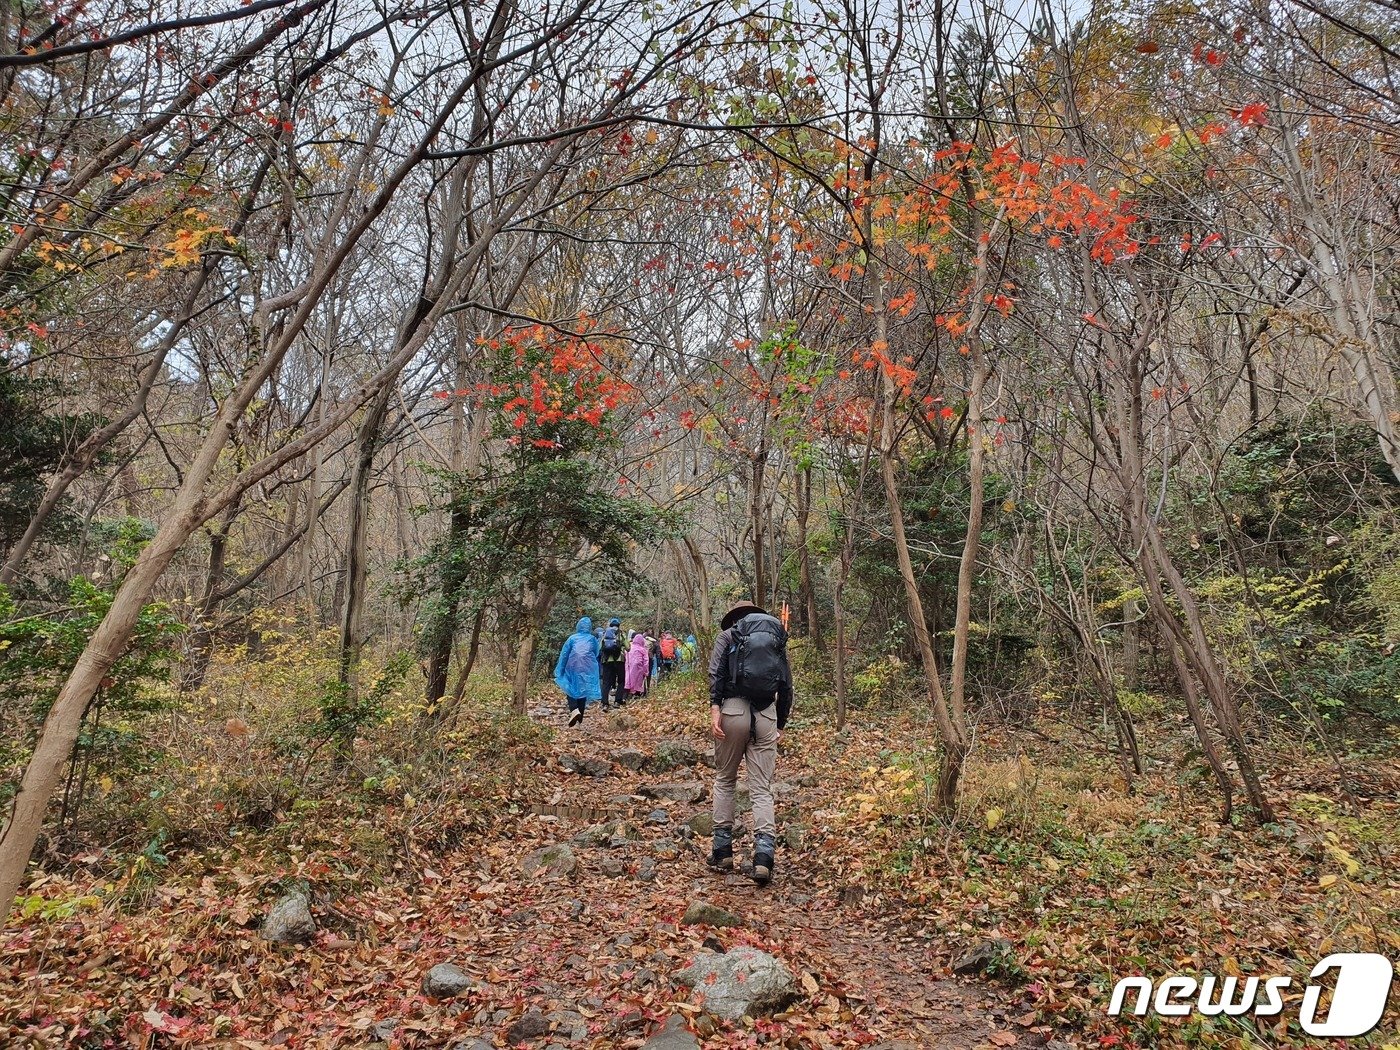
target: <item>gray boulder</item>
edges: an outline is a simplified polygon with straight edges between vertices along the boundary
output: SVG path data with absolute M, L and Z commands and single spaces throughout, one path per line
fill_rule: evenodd
M 423 992 L 432 998 L 449 998 L 459 995 L 475 986 L 475 980 L 458 966 L 450 963 L 442 963 L 432 967 L 425 976 L 423 983 Z
M 979 942 L 955 962 L 952 969 L 955 974 L 963 975 L 984 972 L 995 962 L 1011 951 L 1012 945 L 1004 939 L 993 939 Z
M 387 1018 L 376 1022 L 370 1031 L 375 1040 L 386 1042 L 390 1041 L 399 1028 L 401 1021 L 397 1018 Z
M 659 743 L 653 756 L 647 766 L 655 772 L 664 772 L 678 767 L 692 765 L 701 759 L 701 753 L 686 740 L 667 740 Z
M 262 936 L 269 941 L 281 944 L 296 944 L 308 942 L 316 932 L 316 923 L 310 911 L 308 897 L 304 892 L 294 891 L 285 895 L 273 905 L 263 923 Z
M 572 849 L 566 843 L 557 843 L 534 850 L 524 858 L 521 865 L 523 874 L 527 877 L 534 876 L 541 868 L 548 869 L 551 874 L 565 876 L 571 874 L 577 866 L 577 859 Z
M 689 803 L 698 802 L 704 793 L 704 785 L 696 781 L 649 784 L 641 787 L 639 793 L 648 798 Z
M 625 769 L 636 771 L 641 769 L 647 758 L 643 752 L 635 748 L 624 748 L 613 752 L 610 756 L 613 762 Z
M 584 775 L 595 778 L 608 776 L 612 768 L 611 762 L 602 758 L 587 758 L 578 763 L 578 772 Z
M 712 815 L 708 813 L 698 813 L 688 820 L 688 827 L 697 835 L 704 837 L 712 836 L 714 829 L 714 821 Z
M 551 1022 L 538 1007 L 532 1007 L 513 1024 L 507 1034 L 507 1039 L 511 1045 L 524 1041 L 541 1037 L 549 1033 L 551 1029 Z
M 642 1046 L 642 1050 L 698 1050 L 700 1044 L 694 1035 L 686 1029 L 684 1017 L 674 1015 L 667 1020 L 662 1030 L 647 1040 Z
M 700 991 L 705 1010 L 721 1019 L 732 1021 L 744 1016 L 756 1016 L 780 1010 L 802 997 L 791 972 L 783 962 L 770 954 L 748 946 L 739 946 L 723 954 L 704 953 L 698 956 L 676 976 L 679 982 Z
M 742 918 L 736 914 L 721 907 L 704 901 L 696 900 L 689 905 L 681 920 L 682 925 L 706 925 L 718 927 L 741 926 L 743 922 Z

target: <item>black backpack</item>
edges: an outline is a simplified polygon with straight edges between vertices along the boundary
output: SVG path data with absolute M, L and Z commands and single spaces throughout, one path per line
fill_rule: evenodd
M 604 656 L 611 659 L 620 657 L 622 650 L 619 635 L 619 628 L 609 626 L 604 632 L 601 642 L 601 650 Z
M 748 699 L 754 708 L 763 709 L 774 701 L 776 692 L 790 679 L 786 653 L 787 634 L 778 619 L 766 613 L 751 613 L 738 621 L 730 630 L 730 645 L 728 657 L 728 673 L 732 694 Z

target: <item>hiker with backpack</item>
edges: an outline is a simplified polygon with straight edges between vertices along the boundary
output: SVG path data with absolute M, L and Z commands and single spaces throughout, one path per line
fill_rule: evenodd
M 627 695 L 625 680 L 625 662 L 626 656 L 623 632 L 618 618 L 612 618 L 602 633 L 600 641 L 601 702 L 603 710 L 609 710 L 613 703 L 620 707 L 626 703 Z
M 754 847 L 752 878 L 763 887 L 773 878 L 776 832 L 773 784 L 779 739 L 790 714 L 793 696 L 791 672 L 786 652 L 787 634 L 779 620 L 747 600 L 734 605 L 722 619 L 709 662 L 712 733 L 716 741 L 716 778 L 713 802 L 714 831 L 709 866 L 722 871 L 732 871 L 735 794 L 739 764 L 743 761 L 752 804 Z
M 664 681 L 674 670 L 678 653 L 678 642 L 673 633 L 667 630 L 662 636 L 658 643 L 659 663 L 659 678 Z
M 625 689 L 630 698 L 645 695 L 649 660 L 646 636 L 641 632 L 633 632 L 625 664 Z
M 599 653 L 601 644 L 594 633 L 591 617 L 585 616 L 579 619 L 574 633 L 568 637 L 561 648 L 554 672 L 554 680 L 566 697 L 570 713 L 568 726 L 577 726 L 582 722 L 587 704 L 600 698 L 601 692 Z

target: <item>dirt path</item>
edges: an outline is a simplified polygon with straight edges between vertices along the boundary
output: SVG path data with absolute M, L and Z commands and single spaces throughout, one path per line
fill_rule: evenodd
M 696 682 L 682 683 L 617 715 L 591 714 L 580 730 L 564 727 L 562 705 L 541 702 L 533 717 L 555 728 L 549 745 L 530 744 L 512 782 L 513 812 L 502 813 L 494 786 L 483 803 L 478 831 L 447 851 L 417 846 L 434 838 L 404 832 L 408 814 L 456 814 L 464 800 L 455 793 L 440 807 L 404 796 L 396 813 L 381 809 L 383 824 L 305 821 L 275 855 L 260 832 L 210 853 L 192 853 L 132 904 L 103 908 L 83 870 L 41 880 L 50 899 L 88 902 L 0 938 L 0 1045 L 8 1047 L 216 1047 L 243 1050 L 485 1050 L 523 1043 L 534 1048 L 694 1050 L 696 1035 L 706 1047 L 762 1045 L 811 1048 L 1038 1047 L 1050 1040 L 1019 993 L 988 980 L 952 977 L 942 931 L 921 929 L 918 916 L 851 885 L 841 866 L 853 851 L 823 818 L 843 801 L 797 730 L 787 736 L 779 766 L 780 836 L 776 879 L 762 890 L 741 874 L 720 876 L 704 866 L 709 834 L 691 828 L 708 814 L 712 772 L 704 763 L 706 710 Z M 746 945 L 767 951 L 784 961 L 804 991 L 801 999 L 779 1015 L 717 1027 L 675 977 L 697 954 Z M 305 944 L 269 944 L 264 916 L 294 875 L 310 890 L 315 929 Z M 737 913 L 741 924 L 717 929 L 680 922 L 695 900 Z M 425 994 L 425 977 L 442 963 L 458 967 L 471 986 L 457 995 Z M 680 785 L 672 802 L 645 796 L 658 782 Z M 667 1022 L 689 1027 L 657 1039 Z
M 595 708 L 579 729 L 564 727 L 562 710 L 540 705 L 532 715 L 558 727 L 544 796 L 523 806 L 514 843 L 498 843 L 484 870 L 501 886 L 520 880 L 518 863 L 532 851 L 567 843 L 573 864 L 567 874 L 543 868 L 527 881 L 517 909 L 502 926 L 500 908 L 478 915 L 472 953 L 480 966 L 498 959 L 501 970 L 524 963 L 521 1000 L 555 1016 L 556 1041 L 577 1013 L 599 1046 L 635 1045 L 670 1014 L 688 1014 L 708 1046 L 733 1045 L 734 1031 L 716 1031 L 685 1006 L 689 992 L 672 984 L 671 977 L 702 946 L 750 944 L 780 957 L 801 975 L 809 995 L 771 1024 L 761 1020 L 754 1029 L 789 1045 L 856 1046 L 885 1041 L 912 1047 L 1044 1046 L 1049 1037 L 1013 992 L 989 982 L 950 977 L 945 956 L 934 936 L 835 875 L 819 815 L 834 801 L 824 796 L 821 779 L 802 770 L 800 756 L 785 757 L 779 768 L 780 839 L 776 879 L 762 890 L 741 874 L 719 875 L 703 865 L 709 838 L 692 830 L 692 819 L 708 813 L 712 774 L 699 750 L 707 745 L 693 730 L 679 734 L 654 698 L 607 716 Z M 699 899 L 741 915 L 743 926 L 723 929 L 678 925 L 686 906 Z M 696 802 L 645 797 L 656 784 L 689 785 Z M 516 1015 L 500 1009 L 474 1015 L 489 1039 L 492 1024 L 508 1030 Z M 461 889 L 461 878 L 434 886 L 434 894 Z M 742 831 L 735 857 L 742 860 L 750 839 Z M 642 770 L 627 768 L 638 760 L 628 748 L 647 756 Z M 495 900 L 495 888 L 489 882 L 482 900 Z

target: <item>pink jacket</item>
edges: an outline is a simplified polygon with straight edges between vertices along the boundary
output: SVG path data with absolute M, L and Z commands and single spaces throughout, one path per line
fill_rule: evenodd
M 625 687 L 629 693 L 641 693 L 645 687 L 649 663 L 649 654 L 645 635 L 639 632 L 633 639 L 626 660 Z

